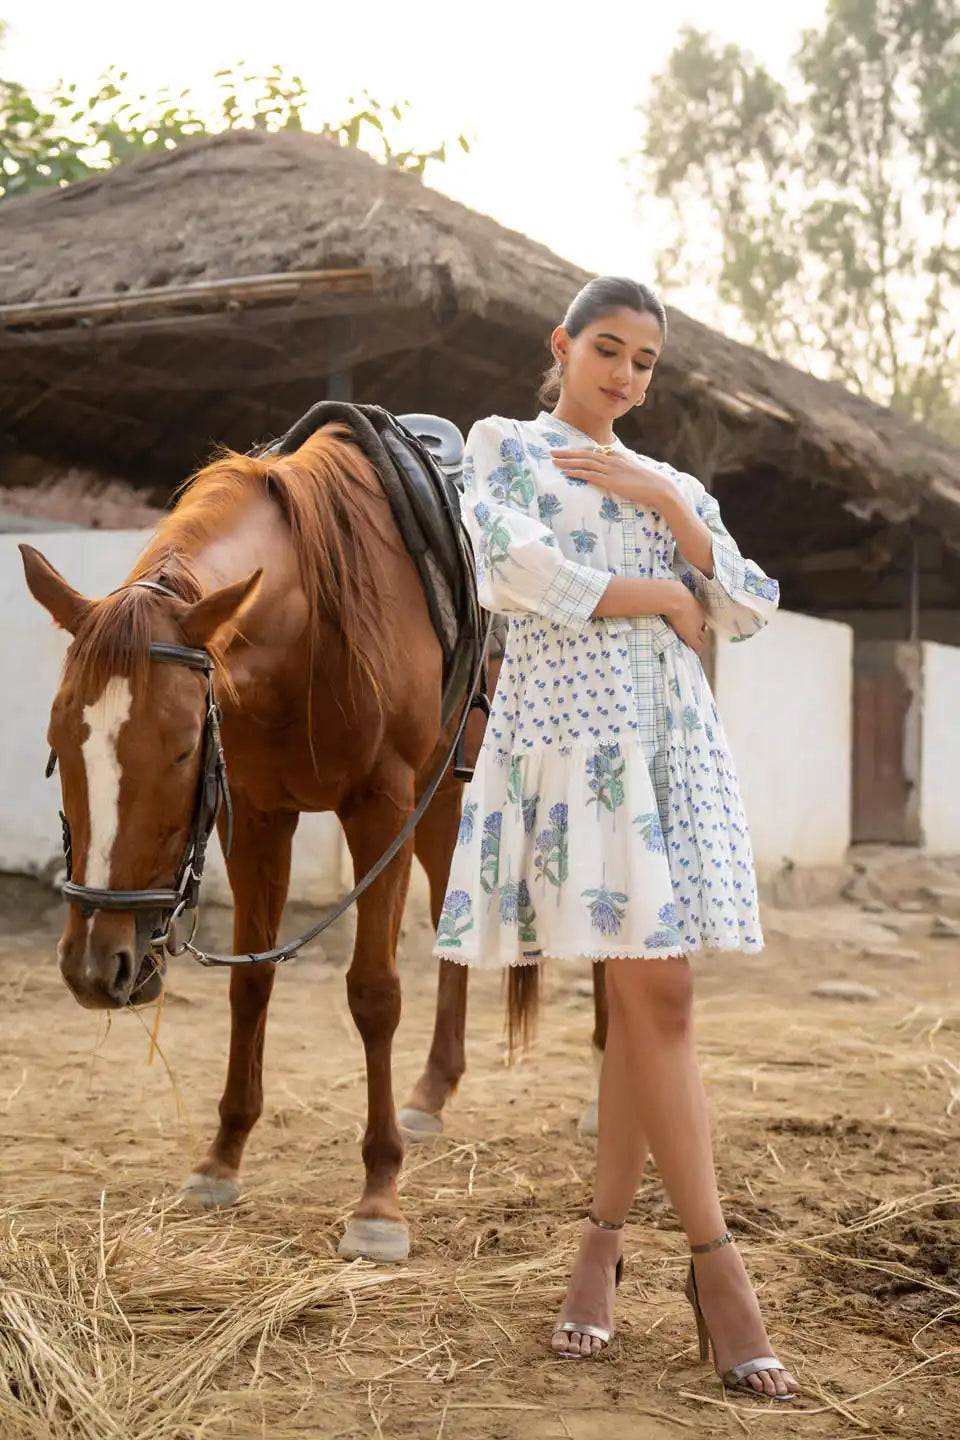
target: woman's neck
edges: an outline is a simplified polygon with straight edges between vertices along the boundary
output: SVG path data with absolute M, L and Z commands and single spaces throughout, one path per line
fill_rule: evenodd
M 603 445 L 612 443 L 616 439 L 610 422 L 597 417 L 571 398 L 562 395 L 552 413 L 556 418 L 587 435 L 598 444 Z

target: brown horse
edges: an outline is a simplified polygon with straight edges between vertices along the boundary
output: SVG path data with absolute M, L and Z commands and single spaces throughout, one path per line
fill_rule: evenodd
M 288 887 L 292 840 L 300 811 L 334 810 L 340 818 L 359 879 L 403 828 L 451 739 L 441 728 L 441 653 L 414 564 L 404 548 L 376 475 L 359 450 L 328 426 L 288 457 L 252 458 L 229 453 L 196 475 L 122 587 L 101 601 L 82 597 L 32 547 L 22 546 L 27 583 L 34 596 L 73 637 L 51 716 L 48 738 L 59 759 L 75 883 L 117 891 L 169 886 L 189 833 L 200 771 L 206 703 L 206 679 L 183 665 L 150 663 L 152 643 L 202 648 L 212 657 L 233 801 L 234 825 L 228 872 L 235 903 L 234 946 L 239 954 L 273 947 Z M 408 1254 L 409 1239 L 396 1184 L 403 1151 L 392 1094 L 391 1046 L 401 1007 L 395 951 L 414 852 L 428 873 L 434 924 L 438 919 L 459 822 L 461 785 L 449 773 L 409 842 L 359 900 L 355 948 L 347 977 L 349 1005 L 365 1047 L 368 1101 L 364 1190 L 339 1247 L 344 1255 L 396 1260 Z M 261 1112 L 264 1032 L 275 967 L 264 963 L 232 970 L 230 1054 L 217 1134 L 183 1192 L 193 1205 L 213 1207 L 235 1202 L 244 1143 Z M 97 1009 L 144 1003 L 158 996 L 163 978 L 141 917 L 116 909 L 86 913 L 73 905 L 58 947 L 62 974 L 80 1003 Z M 435 1031 L 427 1063 L 401 1116 L 414 1135 L 440 1129 L 439 1116 L 465 1069 L 466 969 L 441 961 Z

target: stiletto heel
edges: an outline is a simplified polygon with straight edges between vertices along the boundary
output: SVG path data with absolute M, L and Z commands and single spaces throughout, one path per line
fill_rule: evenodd
M 691 1258 L 685 1289 L 685 1294 L 693 1310 L 697 1329 L 700 1361 L 709 1361 L 713 1350 L 714 1366 L 724 1385 L 729 1388 L 746 1392 L 756 1398 L 793 1402 L 797 1391 L 789 1391 L 784 1394 L 769 1395 L 749 1384 L 749 1377 L 763 1371 L 779 1371 L 787 1374 L 787 1368 L 775 1356 L 763 1356 L 748 1360 L 733 1366 L 721 1374 L 716 1365 L 716 1350 L 700 1304 L 693 1259 Z M 711 1253 L 733 1242 L 734 1236 L 728 1231 L 717 1240 L 707 1244 L 690 1246 L 692 1255 Z
M 698 1334 L 699 1358 L 701 1362 L 709 1362 L 711 1355 L 711 1339 L 699 1301 L 693 1264 L 691 1259 L 685 1290 L 685 1295 L 693 1309 Z
M 574 1351 L 556 1351 L 560 1358 L 569 1359 L 593 1358 L 608 1346 L 616 1331 L 581 1323 L 567 1321 L 558 1323 L 554 1328 L 553 1334 L 581 1334 L 600 1341 L 600 1349 L 587 1355 Z M 596 1228 L 608 1231 L 621 1231 L 624 1227 L 624 1222 L 617 1223 L 601 1220 L 595 1217 L 591 1210 L 585 1219 Z M 622 1256 L 618 1258 L 615 1270 L 615 1288 L 619 1289 L 624 1271 L 624 1261 Z

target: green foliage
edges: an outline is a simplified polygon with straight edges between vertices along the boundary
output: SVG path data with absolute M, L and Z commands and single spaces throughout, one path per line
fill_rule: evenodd
M 777 355 L 820 371 L 943 430 L 960 434 L 960 358 L 956 317 L 960 311 L 960 3 L 956 0 L 828 0 L 823 27 L 804 33 L 784 86 L 742 49 L 688 28 L 652 88 L 640 164 L 643 188 L 667 202 L 669 239 L 661 254 L 661 281 L 711 283 L 720 302 L 739 317 L 744 337 Z
M 118 164 L 173 148 L 192 137 L 234 129 L 301 130 L 309 96 L 300 76 L 285 76 L 278 66 L 255 72 L 242 63 L 216 74 L 218 98 L 204 109 L 189 90 L 163 91 L 150 95 L 131 93 L 128 72 L 110 66 L 92 94 L 83 93 L 75 83 L 60 84 L 55 94 L 42 105 L 18 83 L 0 79 L 0 198 L 14 196 L 42 186 L 67 184 Z M 404 120 L 410 107 L 405 101 L 385 105 L 365 92 L 359 100 L 349 99 L 350 113 L 343 119 L 324 123 L 321 130 L 343 144 L 363 148 L 392 165 L 421 176 L 429 162 L 446 160 L 446 143 L 424 152 L 403 143 Z M 456 141 L 466 152 L 470 146 L 461 134 Z

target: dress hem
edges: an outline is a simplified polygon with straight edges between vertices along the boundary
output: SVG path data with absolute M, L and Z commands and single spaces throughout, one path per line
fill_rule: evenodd
M 761 942 L 748 947 L 743 945 L 718 945 L 663 949 L 652 952 L 638 952 L 635 948 L 578 950 L 562 953 L 545 950 L 520 956 L 516 959 L 500 963 L 484 961 L 465 956 L 455 950 L 435 947 L 432 953 L 435 957 L 475 969 L 500 970 L 536 965 L 546 960 L 565 961 L 589 960 L 595 962 L 613 959 L 627 959 L 650 960 L 680 958 L 707 952 L 755 954 L 763 950 L 765 945 Z

